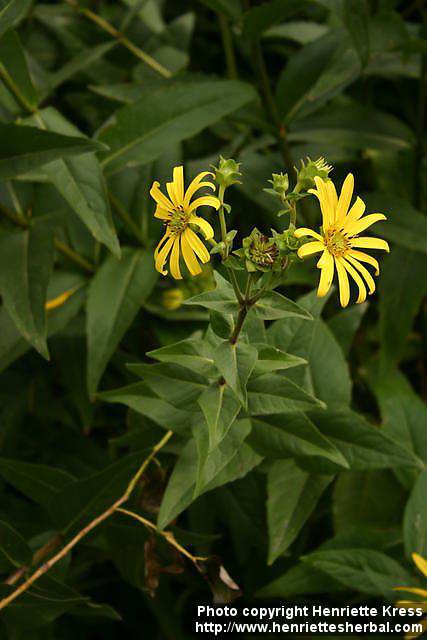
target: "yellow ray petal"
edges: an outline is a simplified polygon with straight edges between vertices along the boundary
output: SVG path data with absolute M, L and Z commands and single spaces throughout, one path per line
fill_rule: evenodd
M 332 218 L 335 222 L 336 218 L 336 212 L 338 200 L 336 189 L 334 184 L 331 180 L 327 180 L 324 184 L 325 184 L 325 192 L 327 196 L 328 203 Z
M 154 215 L 157 218 L 165 220 L 169 220 L 171 216 L 171 213 L 159 205 L 157 205 Z
M 324 297 L 330 289 L 332 282 L 334 274 L 334 261 L 333 256 L 329 252 L 325 250 L 317 264 L 320 269 L 321 267 L 321 273 L 317 293 L 317 297 Z
M 357 220 L 361 218 L 365 212 L 366 206 L 363 200 L 359 197 L 357 197 L 355 202 L 348 212 L 347 217 L 340 219 L 342 224 L 352 222 Z
M 317 188 L 316 190 L 310 189 L 308 193 L 313 193 L 317 197 L 319 201 L 322 214 L 323 224 L 324 230 L 330 227 L 334 220 L 333 211 L 330 210 L 328 197 L 326 191 L 325 184 L 322 178 L 321 179 L 317 175 L 314 179 Z
M 400 586 L 398 587 L 394 587 L 394 590 L 398 591 L 402 591 L 410 593 L 423 597 L 423 598 L 427 598 L 427 591 L 426 589 L 411 587 Z
M 336 213 L 336 220 L 339 222 L 343 221 L 348 211 L 351 201 L 353 195 L 354 185 L 354 177 L 350 172 L 345 179 L 342 186 L 340 196 L 338 202 Z
M 342 307 L 346 307 L 348 305 L 350 297 L 350 291 L 349 282 L 346 270 L 342 264 L 339 259 L 335 258 L 335 265 L 337 270 L 339 286 L 340 302 Z
M 352 236 L 356 235 L 360 233 L 375 223 L 382 220 L 386 220 L 386 216 L 382 214 L 377 213 L 368 215 L 358 220 L 359 221 L 348 222 L 348 220 L 344 221 L 343 229 L 347 235 Z
M 423 574 L 426 578 L 427 576 L 427 562 L 422 556 L 417 553 L 413 553 L 412 556 L 413 561 L 417 567 Z
M 188 227 L 185 231 L 186 239 L 191 247 L 203 264 L 210 260 L 210 255 L 208 251 L 205 246 L 194 232 Z
M 179 249 L 179 244 L 180 246 L 179 240 L 180 240 L 179 236 L 175 236 L 170 258 L 170 268 L 172 277 L 177 280 L 182 279 L 182 276 L 180 271 L 179 262 L 179 256 L 180 258 Z
M 346 260 L 343 258 L 339 258 L 343 265 L 346 269 L 355 282 L 358 287 L 359 294 L 356 302 L 359 304 L 366 300 L 367 294 L 366 287 L 361 277 L 354 267 Z
M 297 228 L 294 233 L 295 237 L 299 238 L 307 236 L 313 237 L 320 241 L 323 241 L 322 236 L 318 233 L 308 228 L 306 228 L 300 227 L 302 228 Z
M 170 237 L 170 232 L 167 230 L 163 236 L 160 240 L 154 252 L 154 258 L 156 259 L 163 243 Z
M 171 249 L 174 242 L 174 237 L 169 237 L 163 247 L 159 250 L 155 259 L 155 266 L 156 270 L 160 272 L 163 275 L 167 275 L 168 271 L 163 268 L 166 261 L 168 255 Z
M 187 267 L 191 275 L 195 276 L 200 274 L 202 270 L 198 262 L 194 252 L 188 240 L 188 233 L 189 229 L 186 229 L 181 236 L 181 248 L 183 257 Z
M 202 181 L 206 176 L 210 176 L 214 177 L 214 174 L 211 172 L 202 172 L 195 177 L 190 184 L 187 189 L 184 198 L 184 208 L 188 207 L 193 196 L 200 188 L 205 187 L 210 188 L 214 190 L 215 186 L 213 182 Z
M 318 252 L 323 251 L 325 247 L 323 242 L 317 240 L 315 241 L 309 242 L 301 246 L 298 250 L 298 257 L 303 258 Z
M 363 252 L 351 249 L 346 255 L 349 255 L 355 258 L 359 261 L 369 264 L 375 268 L 375 275 L 379 275 L 380 270 L 378 261 L 373 257 Z
M 214 231 L 211 225 L 207 221 L 200 217 L 193 215 L 189 218 L 189 223 L 198 226 L 202 231 L 207 241 L 214 237 Z
M 75 293 L 78 288 L 76 286 L 64 292 L 58 296 L 50 300 L 45 303 L 45 310 L 47 311 L 52 310 L 61 306 Z
M 175 184 L 174 182 L 170 182 L 166 184 L 167 191 L 170 199 L 175 206 L 176 207 L 180 204 L 182 204 L 177 197 L 175 190 Z
M 153 199 L 164 209 L 168 211 L 173 212 L 174 210 L 174 206 L 170 200 L 161 192 L 159 188 L 160 184 L 159 182 L 155 181 L 152 186 L 150 190 L 150 194 Z
M 411 608 L 415 606 L 421 608 L 423 612 L 427 612 L 427 601 L 424 602 L 420 601 L 420 602 L 412 600 L 400 600 L 396 602 L 396 606 L 401 606 L 406 608 L 411 607 Z M 400 588 L 398 587 L 394 589 L 397 590 L 406 590 L 404 587 Z
M 178 204 L 183 204 L 184 198 L 184 173 L 183 166 L 176 166 L 173 171 L 173 179 L 174 191 L 176 199 Z
M 348 252 L 346 258 L 362 275 L 367 283 L 370 296 L 375 290 L 375 283 L 373 278 L 369 271 L 352 256 Z
M 189 212 L 195 211 L 198 207 L 203 206 L 210 206 L 216 209 L 216 210 L 220 208 L 220 203 L 219 199 L 214 196 L 203 196 L 194 200 L 189 206 L 187 210 Z
M 358 237 L 350 240 L 351 244 L 351 247 L 366 248 L 384 250 L 388 252 L 390 251 L 387 241 L 378 238 L 370 237 Z

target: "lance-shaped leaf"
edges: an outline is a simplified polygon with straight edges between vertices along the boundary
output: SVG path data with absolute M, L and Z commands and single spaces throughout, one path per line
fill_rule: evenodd
M 105 180 L 95 153 L 82 154 L 77 158 L 60 159 L 45 165 L 40 172 L 53 184 L 69 206 L 87 227 L 94 238 L 108 247 L 113 254 L 120 257 L 120 249 L 113 223 Z M 70 136 L 80 136 L 79 130 L 54 109 L 50 107 L 38 112 L 31 118 L 31 122 L 43 129 Z
M 0 40 L 0 75 L 7 85 L 13 84 L 17 89 L 22 97 L 21 100 L 25 101 L 29 108 L 36 109 L 38 102 L 38 97 L 37 92 L 32 82 L 28 67 L 26 58 L 19 37 L 15 31 L 9 30 Z
M 4 4 L 0 11 L 0 37 L 10 28 L 14 25 L 15 21 L 17 21 L 22 15 L 25 10 L 30 6 L 21 0 L 10 0 Z
M 223 441 L 222 446 L 215 449 L 209 457 L 205 465 L 206 471 L 203 482 L 203 493 L 244 476 L 253 468 L 261 462 L 262 458 L 243 442 L 250 431 L 250 424 L 246 419 L 236 422 Z M 193 502 L 198 462 L 196 444 L 192 438 L 184 448 L 174 468 L 164 495 L 158 518 L 158 527 L 164 528 L 185 509 Z
M 60 158 L 66 158 L 74 155 L 78 155 L 101 148 L 99 144 L 87 138 L 60 134 L 49 131 L 40 130 L 34 127 L 21 125 L 0 123 L 0 137 L 2 141 L 0 152 L 0 180 L 9 179 L 29 172 L 35 169 L 39 170 L 40 166 Z
M 214 369 L 214 361 L 206 348 L 206 343 L 202 340 L 198 340 L 190 338 L 160 348 L 149 352 L 146 355 L 161 362 L 171 362 L 188 368 L 195 372 L 205 376 L 213 373 Z
M 264 296 L 255 304 L 253 308 L 259 318 L 263 320 L 276 320 L 284 318 L 296 317 L 307 320 L 312 320 L 312 315 L 308 310 L 295 303 L 276 291 L 273 291 L 268 293 Z
M 23 337 L 39 351 L 45 358 L 50 358 L 46 342 L 46 317 L 45 306 L 47 289 L 52 269 L 54 257 L 52 227 L 47 220 L 39 220 L 28 229 L 17 233 L 5 234 L 0 237 L 0 290 L 5 307 Z
M 297 356 L 287 353 L 273 346 L 266 344 L 256 344 L 254 345 L 258 352 L 258 359 L 253 370 L 252 377 L 275 371 L 285 370 L 291 368 L 307 364 L 306 360 Z
M 177 407 L 187 408 L 191 408 L 200 394 L 204 392 L 208 384 L 207 378 L 187 368 L 177 364 L 169 363 L 150 364 L 146 363 L 134 363 L 127 365 L 129 369 L 144 380 L 147 387 L 151 390 L 158 396 L 166 400 Z
M 261 415 L 281 412 L 296 409 L 319 407 L 325 408 L 325 404 L 317 398 L 288 378 L 280 374 L 266 373 L 250 380 L 248 384 L 249 400 L 249 405 L 251 413 L 257 415 Z
M 228 431 L 235 420 L 240 410 L 241 406 L 226 384 L 213 383 L 198 397 L 198 402 L 204 415 L 208 432 L 208 445 L 209 451 L 217 447 L 222 440 L 227 435 Z
M 267 482 L 267 518 L 269 534 L 269 552 L 268 561 L 271 565 L 290 545 L 295 539 L 303 526 L 315 508 L 320 497 L 334 477 L 330 475 L 311 474 L 303 470 L 292 460 L 280 460 L 274 462 L 268 471 Z
M 215 271 L 214 276 L 217 285 L 215 289 L 211 291 L 207 291 L 186 300 L 184 305 L 192 305 L 201 306 L 220 313 L 223 314 L 233 314 L 237 313 L 239 309 L 239 305 L 232 287 L 228 281 Z
M 21 567 L 30 564 L 32 559 L 32 552 L 22 536 L 8 523 L 0 520 L 0 567 L 6 566 L 6 570 L 15 567 Z
M 292 413 L 258 417 L 252 419 L 252 431 L 248 441 L 255 450 L 262 455 L 273 458 L 306 457 L 320 457 L 330 461 L 341 467 L 348 468 L 348 464 L 345 458 L 335 445 L 319 431 L 303 412 Z
M 88 388 L 90 395 L 95 392 L 107 364 L 123 336 L 134 320 L 139 309 L 150 294 L 157 279 L 157 274 L 154 269 L 151 251 L 140 250 L 128 248 L 123 253 L 121 261 L 112 256 L 106 260 L 93 279 L 90 285 L 87 304 L 88 364 Z
M 154 160 L 170 149 L 172 145 L 193 136 L 249 102 L 255 99 L 255 93 L 251 85 L 239 81 L 223 80 L 219 81 L 212 80 L 202 82 L 171 85 L 155 91 L 149 92 L 141 99 L 118 110 L 98 137 L 111 149 L 104 156 L 103 165 L 108 173 L 119 170 L 128 165 L 146 164 Z
M 249 344 L 238 342 L 233 344 L 228 340 L 223 340 L 213 352 L 215 363 L 218 370 L 244 407 L 247 405 L 247 392 L 246 385 L 257 359 L 257 350 Z
M 138 413 L 147 417 L 155 423 L 167 430 L 172 430 L 178 432 L 186 431 L 190 428 L 194 414 L 174 406 L 166 401 L 151 394 L 150 390 L 144 382 L 133 384 L 114 390 L 97 394 L 97 397 L 104 401 L 114 403 L 124 404 Z

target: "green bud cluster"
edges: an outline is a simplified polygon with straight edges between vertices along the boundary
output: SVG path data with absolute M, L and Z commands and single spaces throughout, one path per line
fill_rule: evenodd
M 327 179 L 332 169 L 332 166 L 327 164 L 324 158 L 321 157 L 314 161 L 307 157 L 306 162 L 301 159 L 301 168 L 297 169 L 297 182 L 300 191 L 303 190 L 305 191 L 315 186 L 314 178 L 319 177 L 325 180 Z
M 225 189 L 232 185 L 241 183 L 240 179 L 241 175 L 240 169 L 241 163 L 236 162 L 233 158 L 225 159 L 224 157 L 220 156 L 219 164 L 218 167 L 212 166 L 214 170 L 215 174 L 215 179 L 218 184 Z

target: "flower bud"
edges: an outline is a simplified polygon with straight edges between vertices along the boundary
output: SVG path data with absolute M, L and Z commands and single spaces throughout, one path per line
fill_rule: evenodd
M 234 184 L 241 183 L 240 179 L 241 175 L 240 169 L 241 163 L 236 162 L 233 158 L 226 159 L 221 156 L 220 157 L 219 163 L 218 167 L 213 166 L 215 173 L 215 179 L 218 184 L 223 187 L 226 188 Z
M 173 288 L 163 292 L 161 300 L 162 300 L 162 305 L 167 311 L 172 311 L 176 310 L 182 306 L 184 299 L 184 295 L 183 291 L 179 288 Z
M 243 240 L 243 247 L 242 252 L 246 260 L 246 265 L 249 272 L 258 270 L 263 271 L 271 271 L 276 265 L 277 260 L 279 256 L 279 249 L 274 238 L 270 238 L 262 234 L 256 227 L 248 237 Z
M 321 157 L 314 161 L 307 157 L 307 162 L 301 161 L 301 168 L 296 171 L 298 175 L 297 180 L 301 190 L 305 191 L 315 186 L 314 179 L 315 177 L 319 177 L 325 180 L 327 180 L 329 174 L 332 169 L 332 166 L 327 164 L 324 158 Z
M 272 180 L 269 180 L 273 187 L 272 191 L 276 194 L 283 198 L 284 198 L 289 187 L 289 179 L 287 174 L 280 173 L 278 174 L 272 173 Z

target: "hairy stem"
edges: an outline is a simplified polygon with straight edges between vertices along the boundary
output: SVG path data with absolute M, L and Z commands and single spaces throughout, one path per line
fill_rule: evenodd
M 157 454 L 166 444 L 173 435 L 173 431 L 168 431 L 165 435 L 153 448 L 149 455 L 140 466 L 137 472 L 132 478 L 122 496 L 117 500 L 106 510 L 93 520 L 76 534 L 61 550 L 43 564 L 24 582 L 15 589 L 11 594 L 0 601 L 0 610 L 4 609 L 23 593 L 27 591 L 35 582 L 45 574 L 64 557 L 85 537 L 93 530 L 115 513 L 129 498 L 147 467 Z

